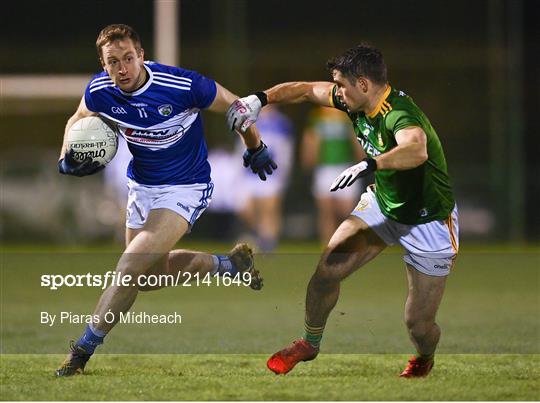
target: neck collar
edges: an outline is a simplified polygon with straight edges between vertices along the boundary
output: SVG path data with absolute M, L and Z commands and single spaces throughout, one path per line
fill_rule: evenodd
M 388 83 L 387 86 L 381 98 L 375 108 L 369 113 L 365 115 L 370 118 L 374 118 L 378 113 L 382 111 L 387 113 L 389 109 L 389 105 L 386 101 L 386 100 L 389 95 L 391 91 L 391 87 Z

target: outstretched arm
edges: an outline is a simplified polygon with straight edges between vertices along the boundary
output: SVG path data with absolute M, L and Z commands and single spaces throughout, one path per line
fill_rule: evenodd
M 333 106 L 331 92 L 334 84 L 330 82 L 291 82 L 279 84 L 267 90 L 255 93 L 246 97 L 238 99 L 231 104 L 227 113 L 227 119 L 229 127 L 242 133 L 246 131 L 256 120 L 262 107 L 269 103 L 290 103 L 311 102 L 323 106 Z
M 263 92 L 267 95 L 268 103 L 283 103 L 292 104 L 296 103 L 309 102 L 323 106 L 333 106 L 331 95 L 332 88 L 336 84 L 329 82 L 290 82 L 279 84 Z

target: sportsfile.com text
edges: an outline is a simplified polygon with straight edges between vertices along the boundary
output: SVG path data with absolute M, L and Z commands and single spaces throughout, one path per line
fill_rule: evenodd
M 157 287 L 180 286 L 185 287 L 196 286 L 249 286 L 252 280 L 251 274 L 247 272 L 238 273 L 234 276 L 230 275 L 218 276 L 209 274 L 203 275 L 196 273 L 184 272 L 180 271 L 175 275 L 167 275 L 163 274 L 157 275 L 146 275 L 142 274 L 137 276 L 114 271 L 108 271 L 103 274 L 93 274 L 89 273 L 83 274 L 42 274 L 40 286 L 48 288 L 51 290 L 57 290 L 63 287 L 96 287 L 104 289 L 110 286 L 118 286 Z

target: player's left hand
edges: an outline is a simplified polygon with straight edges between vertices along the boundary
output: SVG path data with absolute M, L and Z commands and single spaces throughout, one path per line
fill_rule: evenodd
M 256 121 L 262 107 L 266 105 L 267 101 L 266 94 L 261 91 L 243 98 L 240 98 L 231 104 L 226 114 L 228 125 L 232 130 L 237 130 L 243 133 Z
M 271 175 L 273 171 L 277 169 L 277 164 L 273 160 L 270 155 L 268 148 L 261 140 L 261 144 L 255 149 L 247 149 L 243 155 L 244 167 L 251 167 L 252 172 L 258 174 L 261 180 L 266 181 L 266 174 Z
M 346 169 L 335 179 L 330 188 L 330 191 L 335 191 L 338 189 L 342 189 L 353 184 L 358 178 L 366 176 L 373 172 L 377 169 L 377 165 L 376 161 L 372 158 L 365 158 L 359 163 L 353 166 Z

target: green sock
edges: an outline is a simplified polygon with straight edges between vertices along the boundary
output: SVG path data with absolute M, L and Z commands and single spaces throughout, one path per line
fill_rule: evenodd
M 304 333 L 303 339 L 307 341 L 309 344 L 318 349 L 323 335 L 324 330 L 324 326 L 318 327 L 314 327 L 310 326 L 307 322 L 305 322 Z

